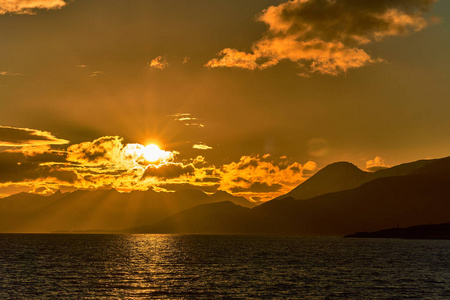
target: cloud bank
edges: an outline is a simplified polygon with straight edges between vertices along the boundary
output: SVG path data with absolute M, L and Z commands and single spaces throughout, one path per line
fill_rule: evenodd
M 94 140 L 66 146 L 68 140 L 58 139 L 49 132 L 32 129 L 0 126 L 0 141 L 2 146 L 12 146 L 0 152 L 0 189 L 6 190 L 19 188 L 43 194 L 49 194 L 61 188 L 80 189 L 103 189 L 114 188 L 120 191 L 145 190 L 151 189 L 164 192 L 188 188 L 198 189 L 211 193 L 220 190 L 259 201 L 271 199 L 287 192 L 308 178 L 317 166 L 313 161 L 302 164 L 291 161 L 285 156 L 274 158 L 270 154 L 242 156 L 239 161 L 216 166 L 208 163 L 203 155 L 191 158 L 178 159 L 179 152 L 162 150 L 154 145 L 145 146 L 137 143 L 125 143 L 120 136 L 104 136 Z M 211 148 L 201 142 L 196 149 L 206 150 Z M 180 118 L 193 118 L 185 114 L 176 116 Z
M 239 161 L 224 165 L 219 168 L 220 178 L 220 189 L 232 193 L 236 195 L 259 200 L 268 200 L 272 198 L 286 193 L 310 177 L 310 172 L 316 170 L 316 164 L 310 161 L 302 165 L 297 162 L 290 162 L 286 157 L 274 158 L 267 154 L 265 155 L 260 155 L 242 156 Z
M 311 73 L 334 75 L 381 61 L 382 59 L 372 57 L 360 47 L 367 44 L 380 41 L 386 37 L 404 35 L 421 30 L 434 21 L 424 18 L 424 13 L 428 11 L 436 0 L 380 0 L 372 1 L 350 0 L 292 0 L 276 6 L 272 6 L 266 9 L 257 17 L 258 21 L 264 22 L 268 26 L 263 38 L 253 44 L 251 52 L 245 52 L 230 48 L 226 48 L 219 52 L 218 57 L 209 61 L 205 66 L 212 68 L 219 67 L 228 67 L 255 70 L 261 70 L 277 65 L 280 61 L 287 60 L 295 63 L 304 70 L 300 75 L 307 76 Z

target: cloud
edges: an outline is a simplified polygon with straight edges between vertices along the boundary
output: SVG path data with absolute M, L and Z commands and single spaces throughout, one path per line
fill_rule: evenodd
M 220 182 L 220 178 L 214 177 L 207 177 L 200 179 L 197 178 L 196 177 L 195 182 L 200 182 L 205 183 L 207 182 L 212 183 L 216 183 Z
M 192 148 L 202 150 L 206 150 L 213 149 L 213 147 L 200 143 L 201 144 L 194 144 L 192 147 Z
M 18 182 L 34 180 L 38 180 L 53 179 L 59 182 L 74 183 L 77 177 L 74 171 L 65 170 L 57 165 L 50 165 L 34 161 L 29 161 L 24 154 L 18 153 L 1 152 L 0 155 L 0 182 Z
M 150 165 L 146 168 L 144 172 L 143 177 L 150 177 L 167 178 L 167 179 L 180 177 L 184 175 L 191 175 L 195 173 L 195 168 L 192 164 L 184 165 L 181 163 L 169 163 L 164 165 L 156 166 Z
M 267 24 L 267 31 L 262 39 L 254 43 L 249 53 L 229 48 L 220 51 L 217 58 L 210 60 L 205 66 L 212 68 L 219 67 L 228 67 L 255 70 L 261 70 L 274 66 L 284 59 L 295 63 L 304 70 L 299 75 L 308 77 L 310 73 L 317 73 L 333 75 L 381 61 L 382 59 L 371 57 L 361 46 L 373 42 L 377 42 L 388 36 L 398 36 L 421 30 L 434 21 L 427 20 L 423 15 L 432 5 L 437 0 L 385 0 L 369 1 L 347 0 L 292 0 L 276 6 L 271 6 L 263 11 L 256 19 Z
M 192 116 L 191 113 L 177 113 L 175 114 L 169 115 L 169 117 L 173 117 L 175 120 L 179 121 L 185 118 L 193 119 L 197 119 L 190 116 Z
M 270 185 L 266 183 L 255 182 L 250 185 L 251 186 L 245 187 L 238 186 L 232 188 L 229 190 L 233 193 L 249 192 L 256 193 L 270 193 L 275 192 L 281 189 L 283 185 L 279 184 L 276 184 Z
M 100 76 L 104 74 L 104 71 L 94 71 L 88 76 L 92 77 L 96 77 Z
M 5 71 L 1 71 L 0 74 L 0 76 L 22 76 L 25 74 L 21 73 L 13 73 Z
M 243 196 L 248 198 L 257 197 L 260 199 L 268 200 L 288 192 L 310 176 L 310 172 L 316 168 L 316 163 L 309 161 L 303 165 L 296 162 L 291 162 L 285 157 L 281 157 L 276 159 L 267 154 L 265 155 L 260 155 L 242 156 L 238 162 L 233 162 L 222 166 L 218 169 L 221 179 L 219 190 L 227 191 L 239 196 Z
M 146 155 L 147 148 L 140 144 L 123 144 L 123 138 L 116 136 L 106 136 L 97 139 L 92 142 L 84 142 L 79 144 L 71 145 L 67 150 L 67 160 L 78 164 L 96 167 L 107 167 L 106 170 L 127 170 L 135 168 L 143 168 L 150 164 L 159 165 L 172 161 L 174 156 L 174 152 L 159 150 L 159 159 L 152 161 L 147 160 Z
M 389 166 L 385 164 L 385 160 L 382 158 L 378 156 L 377 156 L 372 160 L 368 160 L 366 163 L 366 170 L 372 172 L 374 172 L 383 169 L 389 168 Z
M 25 14 L 32 15 L 36 14 L 35 10 L 40 9 L 44 9 L 48 10 L 53 9 L 60 9 L 67 4 L 62 0 L 0 0 L 0 14 L 12 13 L 13 14 Z
M 317 166 L 312 161 L 302 164 L 290 161 L 285 155 L 278 158 L 268 155 L 254 155 L 241 157 L 239 161 L 219 166 L 208 164 L 203 156 L 177 161 L 176 151 L 160 150 L 161 158 L 156 161 L 147 161 L 145 152 L 152 149 L 136 143 L 124 143 L 123 138 L 116 136 L 104 136 L 95 140 L 71 145 L 65 149 L 60 146 L 55 150 L 48 144 L 13 147 L 0 153 L 0 187 L 17 186 L 28 191 L 44 194 L 53 192 L 60 188 L 85 189 L 114 188 L 121 191 L 143 190 L 170 191 L 186 188 L 194 188 L 213 193 L 218 190 L 227 191 L 237 196 L 243 196 L 247 198 L 267 200 L 287 192 L 310 176 Z
M 175 113 L 177 114 L 169 115 L 169 117 L 176 121 L 182 122 L 185 126 L 192 126 L 200 128 L 204 128 L 206 126 L 203 124 L 198 122 L 199 119 L 196 117 L 192 116 L 192 114 L 188 113 Z
M 50 132 L 27 128 L 21 128 L 6 126 L 0 126 L 0 146 L 20 146 L 43 145 L 60 145 L 69 143 L 69 141 L 62 139 L 57 138 L 50 133 Z
M 120 160 L 121 156 L 121 151 L 123 147 L 123 139 L 117 136 L 107 136 L 96 139 L 92 142 L 85 142 L 78 144 L 71 145 L 67 150 L 68 154 L 67 160 L 73 162 L 82 164 L 97 165 L 102 165 L 110 163 L 114 163 Z
M 166 68 L 169 64 L 166 59 L 161 56 L 159 56 L 155 58 L 149 63 L 148 62 L 148 67 L 150 68 L 154 68 L 162 70 Z
M 204 124 L 198 123 L 185 123 L 184 125 L 188 126 L 192 126 L 200 128 L 204 128 L 205 126 Z
M 40 155 L 46 153 L 51 153 L 52 151 L 50 145 L 33 145 L 31 146 L 22 146 L 10 148 L 6 150 L 5 151 L 5 152 L 14 153 L 21 153 L 27 156 L 35 156 Z
M 191 58 L 187 56 L 186 55 L 183 59 L 182 64 L 185 64 L 189 62 Z

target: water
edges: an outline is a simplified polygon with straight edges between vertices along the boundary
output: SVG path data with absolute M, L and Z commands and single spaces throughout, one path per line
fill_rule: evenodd
M 0 299 L 194 299 L 235 298 L 258 299 L 262 298 L 301 299 L 333 299 L 337 298 L 364 299 L 450 299 L 450 241 L 418 240 L 316 238 L 252 236 L 155 235 L 51 235 L 5 234 L 0 236 Z

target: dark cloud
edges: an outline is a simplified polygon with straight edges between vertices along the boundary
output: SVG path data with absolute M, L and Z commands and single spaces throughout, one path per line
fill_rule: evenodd
M 143 178 L 148 177 L 154 177 L 170 179 L 171 178 L 175 178 L 179 177 L 183 175 L 190 175 L 194 174 L 195 169 L 193 165 L 189 164 L 188 165 L 184 165 L 180 163 L 169 163 L 164 165 L 158 166 L 149 165 L 144 172 Z
M 435 0 L 379 0 L 375 1 L 343 0 L 336 1 L 322 0 L 311 0 L 309 1 L 291 1 L 277 7 L 270 7 L 260 16 L 260 20 L 266 22 L 274 32 L 297 35 L 299 39 L 306 40 L 319 39 L 326 42 L 339 41 L 347 45 L 357 45 L 380 39 L 386 36 L 392 36 L 405 34 L 411 31 L 418 31 L 427 25 L 427 21 L 423 18 L 422 14 L 430 9 Z
M 49 132 L 26 128 L 19 128 L 7 126 L 0 126 L 0 146 L 19 146 L 42 145 L 47 145 L 54 144 L 56 145 L 67 144 L 69 141 L 63 139 L 59 139 L 55 137 Z
M 375 172 L 381 170 L 386 169 L 389 167 L 381 166 L 374 166 L 372 167 L 366 168 L 367 171 L 371 172 Z
M 74 183 L 77 178 L 75 171 L 63 170 L 57 165 L 51 165 L 28 161 L 25 155 L 18 153 L 12 153 L 2 152 L 0 155 L 0 182 L 17 182 L 41 179 L 46 179 L 50 178 L 67 183 Z
M 250 158 L 244 163 L 238 166 L 238 170 L 243 170 L 247 168 L 251 167 L 255 168 L 259 166 L 259 160 L 258 160 L 255 158 Z
M 207 182 L 209 183 L 214 182 L 212 183 L 216 182 L 220 182 L 221 179 L 216 177 L 207 177 L 203 178 L 199 178 L 195 179 L 195 182 L 203 182 L 207 183 Z
M 255 193 L 266 193 L 275 192 L 281 189 L 283 185 L 279 184 L 274 184 L 270 185 L 266 183 L 254 182 L 248 188 L 240 187 L 236 187 L 229 189 L 234 193 L 250 192 Z
M 251 181 L 243 178 L 242 177 L 238 177 L 231 180 L 234 182 L 235 182 L 239 183 L 242 182 L 247 183 L 251 183 Z
M 290 166 L 290 171 L 291 169 L 294 173 L 294 174 L 302 172 L 301 171 L 301 169 L 297 166 L 292 166 L 291 168 Z
M 35 153 L 37 154 L 27 156 L 28 161 L 33 162 L 61 162 L 59 163 L 67 162 L 66 157 L 67 156 L 65 153 L 57 151 L 49 151 L 51 152 L 41 153 Z

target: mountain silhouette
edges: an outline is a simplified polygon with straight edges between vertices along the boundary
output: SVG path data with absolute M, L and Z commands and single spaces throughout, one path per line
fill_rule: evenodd
M 67 193 L 58 192 L 50 196 L 21 193 L 0 200 L 0 232 L 27 232 L 84 231 L 102 230 L 109 231 L 124 230 L 129 233 L 209 233 L 246 234 L 345 235 L 353 232 L 372 231 L 395 227 L 399 224 L 403 227 L 450 222 L 450 157 L 441 159 L 416 161 L 371 173 L 363 171 L 350 163 L 340 162 L 327 166 L 288 194 L 297 197 L 280 197 L 257 206 L 244 198 L 234 196 L 222 191 L 209 195 L 197 190 L 181 190 L 174 193 L 158 193 L 154 191 L 120 193 L 114 190 L 78 191 Z
M 212 195 L 208 195 L 199 190 L 182 190 L 172 193 L 160 193 L 152 191 L 135 191 L 128 193 L 120 193 L 115 190 L 77 191 L 70 193 L 64 193 L 58 192 L 50 196 L 44 196 L 26 193 L 17 194 L 0 200 L 0 232 L 40 232 L 63 231 L 110 230 L 114 230 L 143 225 L 159 221 L 168 216 L 189 208 L 207 203 L 227 201 L 232 201 L 243 206 L 251 207 L 255 204 L 242 197 L 236 197 L 224 192 L 218 192 Z
M 251 209 L 236 208 L 233 204 L 229 203 L 224 207 L 221 203 L 211 204 L 198 208 L 189 209 L 155 224 L 142 228 L 137 232 L 168 233 L 223 233 L 246 234 L 284 234 L 307 235 L 344 235 L 352 232 L 365 231 L 373 231 L 398 226 L 411 226 L 434 223 L 444 223 L 450 221 L 450 182 L 448 177 L 441 175 L 450 173 L 449 157 L 444 159 L 410 164 L 401 166 L 383 174 L 391 174 L 414 173 L 409 175 L 384 177 L 374 179 L 355 188 L 337 192 L 324 194 L 313 198 L 298 200 L 291 197 L 272 200 Z M 358 172 L 352 166 L 346 165 L 348 172 L 352 176 L 365 173 Z M 239 210 L 238 214 L 232 218 L 234 210 Z M 341 167 L 341 163 L 330 168 Z M 132 228 L 129 232 L 135 232 Z
M 296 199 L 308 199 L 320 195 L 354 188 L 360 185 L 368 179 L 371 173 L 367 172 L 364 172 L 354 165 L 348 162 L 336 162 L 325 167 L 319 171 L 310 178 L 295 188 L 290 192 L 275 199 L 280 199 L 288 197 L 292 197 Z
M 402 176 L 412 174 L 419 174 L 420 170 L 435 163 L 442 167 L 445 161 L 449 161 L 449 158 L 434 160 L 421 160 L 409 163 L 398 165 L 390 168 L 382 169 L 372 173 L 361 170 L 353 164 L 346 162 L 336 162 L 325 167 L 288 193 L 284 195 L 280 196 L 274 199 L 280 199 L 288 197 L 292 197 L 296 199 L 307 199 L 329 193 L 341 191 L 355 188 L 374 179 L 395 176 Z
M 204 234 L 211 233 L 233 233 L 240 232 L 242 221 L 250 210 L 249 208 L 245 208 L 228 201 L 206 204 L 195 207 L 174 215 L 164 220 L 149 226 L 143 226 L 126 230 L 126 232 L 133 233 L 200 233 Z

